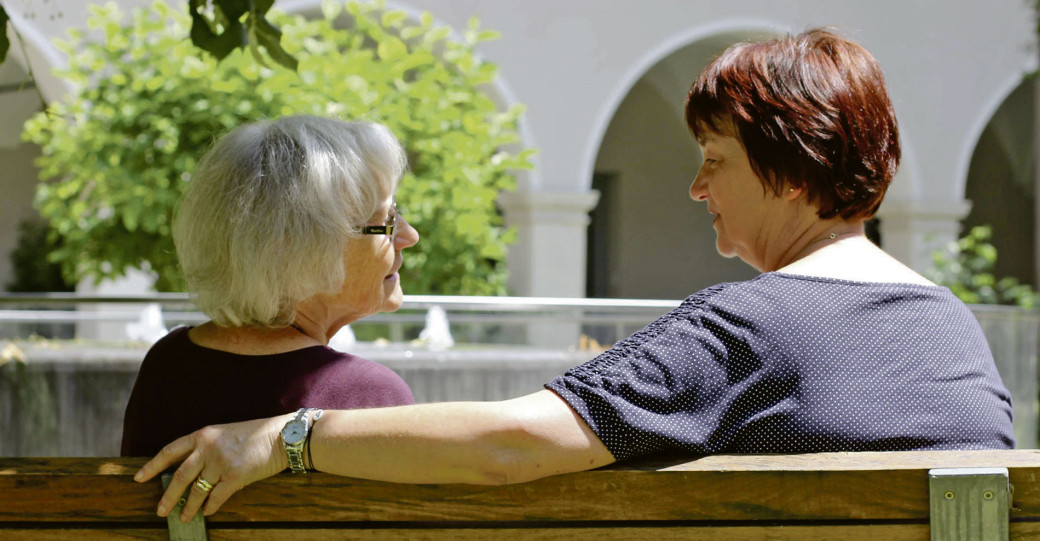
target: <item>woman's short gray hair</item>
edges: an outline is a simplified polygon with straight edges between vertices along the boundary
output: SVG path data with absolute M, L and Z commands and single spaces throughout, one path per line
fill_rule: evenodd
M 312 116 L 291 116 L 241 125 L 224 136 L 204 155 L 191 179 L 174 222 L 173 235 L 181 267 L 199 308 L 220 326 L 284 326 L 294 321 L 296 304 L 315 295 L 339 291 L 345 277 L 344 247 L 348 237 L 356 235 L 394 192 L 407 164 L 405 154 L 391 130 L 377 123 L 351 122 Z

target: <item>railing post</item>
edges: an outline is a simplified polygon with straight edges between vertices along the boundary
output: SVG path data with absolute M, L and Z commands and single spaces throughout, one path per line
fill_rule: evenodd
M 188 494 L 187 491 L 167 517 L 167 523 L 170 541 L 208 541 L 208 537 L 204 518 L 201 508 L 188 523 L 182 523 L 179 518 L 184 501 Z M 163 474 L 161 477 L 163 489 L 167 488 L 172 478 L 172 474 Z
M 948 469 L 933 469 L 929 471 L 929 488 L 931 541 L 1007 541 L 1009 537 L 1010 488 L 1007 468 L 952 468 Z

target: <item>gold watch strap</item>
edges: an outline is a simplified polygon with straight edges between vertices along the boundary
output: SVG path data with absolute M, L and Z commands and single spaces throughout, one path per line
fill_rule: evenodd
M 311 408 L 300 408 L 291 422 L 304 421 L 306 435 L 300 441 L 294 444 L 288 444 L 283 439 L 283 446 L 286 453 L 290 471 L 295 474 L 307 472 L 304 463 L 303 453 L 304 449 L 304 445 L 308 438 L 311 426 L 309 415 L 315 409 Z

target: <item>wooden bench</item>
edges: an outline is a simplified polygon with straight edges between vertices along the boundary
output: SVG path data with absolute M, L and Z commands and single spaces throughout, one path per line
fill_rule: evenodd
M 524 484 L 495 487 L 460 485 L 405 485 L 344 478 L 325 474 L 283 475 L 249 486 L 237 494 L 215 515 L 198 524 L 212 540 L 337 539 L 476 539 L 543 540 L 605 539 L 801 540 L 901 541 L 916 540 L 1009 539 L 1040 539 L 1040 450 L 976 451 L 710 456 L 691 461 L 631 464 L 549 478 Z M 130 478 L 144 459 L 106 458 L 0 458 L 0 540 L 167 539 L 168 523 L 153 513 L 162 489 L 159 480 L 139 485 Z

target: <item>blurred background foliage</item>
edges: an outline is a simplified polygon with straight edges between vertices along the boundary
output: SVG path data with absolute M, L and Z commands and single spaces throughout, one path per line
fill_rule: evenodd
M 81 90 L 69 100 L 54 103 L 26 123 L 22 138 L 41 145 L 41 178 L 35 202 L 50 227 L 55 249 L 49 256 L 70 280 L 116 277 L 133 267 L 151 268 L 158 276 L 158 290 L 179 290 L 183 285 L 170 235 L 173 212 L 198 159 L 216 137 L 243 122 L 292 114 L 315 114 L 385 123 L 396 133 L 408 152 L 411 169 L 402 182 L 397 201 L 411 223 L 420 231 L 423 240 L 406 254 L 402 279 L 407 293 L 487 295 L 506 294 L 505 251 L 514 234 L 505 228 L 494 203 L 499 192 L 516 188 L 512 171 L 530 167 L 531 149 L 518 149 L 517 123 L 523 107 L 501 111 L 483 90 L 497 78 L 497 67 L 474 56 L 475 44 L 498 37 L 473 18 L 459 41 L 448 27 L 435 27 L 428 12 L 417 21 L 380 3 L 326 2 L 318 20 L 270 12 L 267 19 L 282 32 L 284 51 L 296 61 L 296 71 L 256 56 L 256 48 L 233 48 L 220 60 L 200 52 L 186 37 L 192 16 L 158 1 L 150 7 L 133 11 L 129 19 L 113 4 L 93 8 L 87 26 L 100 32 L 100 41 L 74 31 L 60 46 L 69 58 L 68 68 L 58 73 Z
M 937 283 L 947 287 L 965 303 L 974 304 L 996 304 L 1013 305 L 1029 309 L 1037 309 L 1040 298 L 1030 285 L 1020 283 L 1013 277 L 997 278 L 993 273 L 998 254 L 996 248 L 988 241 L 993 237 L 990 225 L 974 226 L 965 236 L 949 244 L 944 250 L 933 252 L 934 269 L 930 278 Z
M 60 238 L 48 235 L 49 229 L 47 223 L 35 218 L 22 220 L 18 227 L 19 232 L 17 245 L 11 253 L 13 279 L 5 285 L 6 291 L 18 293 L 39 292 L 69 292 L 74 290 L 74 286 L 65 281 L 59 264 L 48 261 L 48 254 L 60 248 Z

